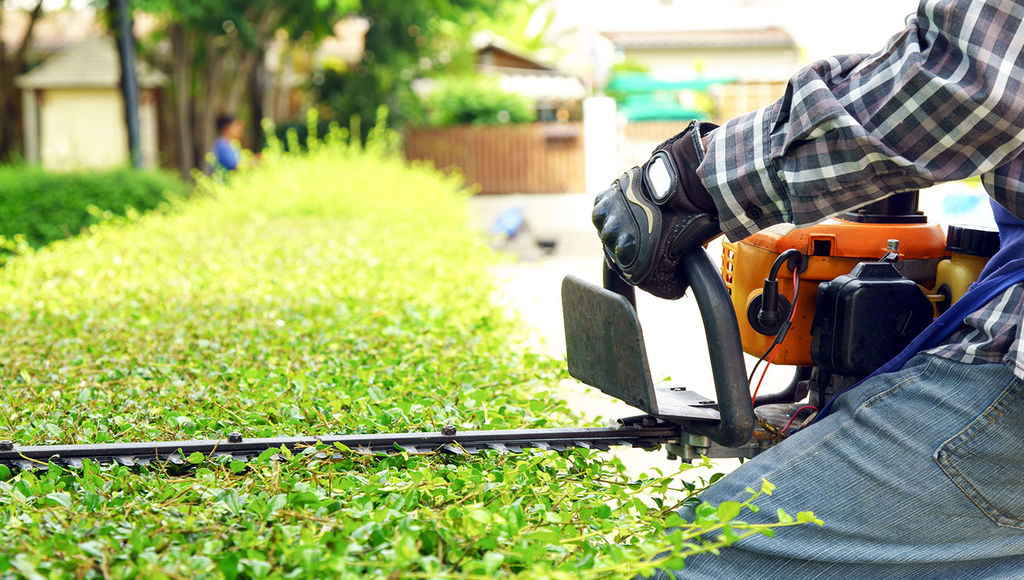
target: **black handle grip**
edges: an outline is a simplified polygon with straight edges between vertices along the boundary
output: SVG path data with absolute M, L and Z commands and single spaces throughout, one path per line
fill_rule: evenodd
M 694 422 L 686 426 L 688 431 L 707 436 L 720 445 L 735 447 L 747 443 L 752 436 L 755 420 L 747 379 L 737 319 L 730 297 L 722 279 L 714 264 L 703 249 L 699 248 L 683 256 L 680 265 L 680 277 L 687 280 L 697 302 L 704 326 L 720 415 L 720 421 L 714 424 Z M 624 296 L 635 306 L 635 288 L 624 281 L 604 262 L 604 288 Z
M 727 446 L 737 446 L 748 442 L 753 433 L 755 418 L 746 373 L 737 319 L 729 294 L 717 269 L 705 251 L 699 248 L 683 256 L 681 263 L 681 274 L 686 276 L 697 302 L 702 317 L 721 419 L 716 426 L 699 423 L 692 424 L 692 431 L 706 435 L 719 444 Z
M 635 287 L 626 282 L 605 260 L 603 263 L 603 284 L 604 288 L 623 296 L 633 307 L 636 311 L 636 302 Z

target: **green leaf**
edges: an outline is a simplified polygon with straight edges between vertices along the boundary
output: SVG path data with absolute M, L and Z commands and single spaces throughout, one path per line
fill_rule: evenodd
M 820 526 L 823 526 L 823 521 L 816 517 L 813 512 L 807 511 L 798 512 L 796 519 L 798 523 L 814 523 Z
M 489 551 L 484 554 L 482 560 L 487 574 L 493 574 L 501 567 L 505 560 L 505 556 L 499 552 Z
M 720 521 L 730 521 L 736 518 L 740 513 L 742 506 L 739 502 L 731 501 L 727 501 L 720 503 L 717 509 L 717 514 Z
M 240 571 L 238 554 L 232 552 L 228 552 L 221 557 L 217 565 L 218 570 L 223 574 L 226 580 L 237 580 Z
M 794 521 L 794 518 L 787 513 L 781 508 L 778 508 L 777 513 L 778 521 L 781 523 L 790 523 Z
M 70 494 L 62 492 L 55 492 L 47 494 L 47 499 L 51 500 L 56 503 L 65 508 L 71 508 L 71 498 Z

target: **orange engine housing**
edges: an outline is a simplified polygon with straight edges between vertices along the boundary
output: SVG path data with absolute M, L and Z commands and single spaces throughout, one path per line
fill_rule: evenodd
M 721 272 L 736 312 L 744 351 L 755 356 L 763 355 L 775 337 L 761 334 L 752 328 L 747 315 L 747 307 L 762 291 L 764 282 L 775 259 L 786 250 L 797 249 L 807 257 L 807 269 L 800 273 L 800 292 L 793 324 L 774 359 L 775 364 L 809 366 L 813 365 L 810 352 L 812 322 L 814 318 L 818 284 L 850 272 L 859 262 L 877 260 L 885 256 L 888 240 L 899 240 L 899 259 L 904 275 L 921 285 L 932 287 L 938 262 L 949 256 L 945 246 L 945 232 L 939 224 L 917 223 L 863 223 L 837 219 L 830 219 L 816 225 L 799 229 L 786 223 L 766 229 L 736 243 L 724 242 Z M 779 294 L 790 300 L 793 294 L 792 271 L 783 265 L 779 272 Z

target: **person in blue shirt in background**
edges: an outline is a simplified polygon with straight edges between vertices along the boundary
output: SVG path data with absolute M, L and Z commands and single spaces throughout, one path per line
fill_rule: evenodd
M 218 136 L 213 147 L 214 165 L 214 172 L 229 172 L 237 169 L 240 161 L 240 150 L 237 143 L 243 136 L 244 130 L 242 123 L 232 115 L 228 114 L 218 115 L 215 121 Z

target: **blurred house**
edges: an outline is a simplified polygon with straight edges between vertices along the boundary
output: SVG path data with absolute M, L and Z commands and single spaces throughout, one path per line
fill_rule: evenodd
M 703 91 L 713 99 L 707 113 L 717 119 L 726 119 L 768 104 L 782 96 L 786 81 L 799 66 L 799 48 L 787 30 L 776 27 L 758 28 L 703 30 L 651 30 L 603 31 L 602 35 L 614 43 L 618 60 L 636 69 L 645 69 L 649 94 L 676 90 L 679 98 L 678 109 L 694 109 L 695 105 L 692 91 Z M 643 92 L 644 82 L 637 73 L 630 73 L 627 79 L 619 79 L 619 84 L 632 87 L 633 92 Z M 667 107 L 663 119 L 677 118 Z M 617 79 L 613 76 L 609 88 L 614 91 Z M 653 117 L 640 117 L 647 121 Z
M 482 33 L 473 38 L 477 73 L 496 78 L 502 91 L 520 95 L 530 100 L 536 109 L 538 123 L 514 123 L 495 125 L 471 125 L 413 128 L 404 134 L 404 151 L 407 159 L 427 161 L 442 169 L 456 167 L 465 183 L 483 193 L 529 193 L 582 191 L 585 180 L 582 129 L 582 102 L 587 92 L 579 77 L 569 74 L 514 49 L 502 39 L 490 33 Z M 413 90 L 423 98 L 435 89 L 435 78 L 421 78 L 413 81 Z
M 582 99 L 587 95 L 581 79 L 518 52 L 504 44 L 501 39 L 489 34 L 483 34 L 473 40 L 476 47 L 476 68 L 479 73 L 497 77 L 502 90 L 526 96 L 535 103 L 538 121 L 549 122 L 580 119 Z
M 69 47 L 18 78 L 17 83 L 23 93 L 24 154 L 27 162 L 38 163 L 49 170 L 68 170 L 82 168 L 101 168 L 127 164 L 130 159 L 128 148 L 123 100 L 120 90 L 121 68 L 114 40 L 105 36 L 91 38 Z M 150 168 L 157 164 L 158 140 L 158 107 L 160 87 L 166 83 L 166 76 L 138 63 L 140 133 L 143 164 Z

